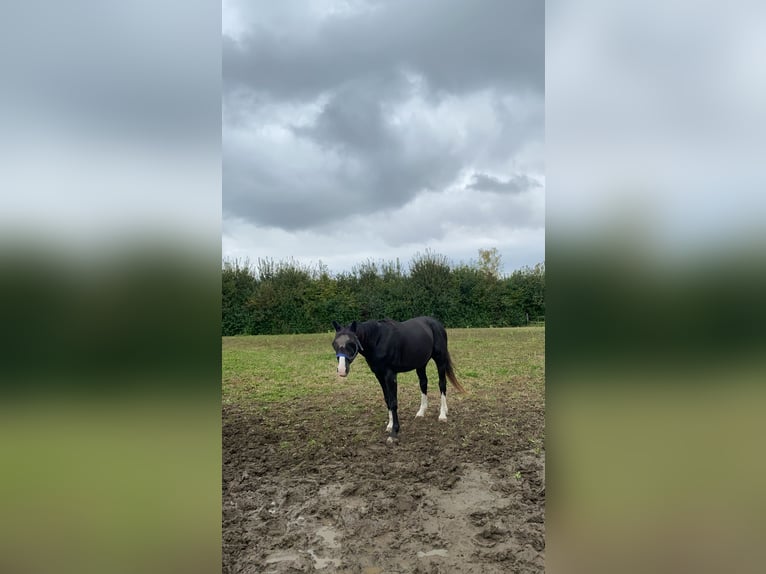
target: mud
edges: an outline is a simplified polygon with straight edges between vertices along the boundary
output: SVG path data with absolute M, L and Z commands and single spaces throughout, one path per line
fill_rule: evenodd
M 344 408 L 346 397 L 333 396 L 249 408 L 225 406 L 223 412 L 223 573 L 335 572 L 368 574 L 407 573 L 544 572 L 545 535 L 544 420 L 542 396 L 507 398 L 472 396 L 450 403 L 449 421 L 437 422 L 438 409 L 431 407 L 423 420 L 403 415 L 399 443 L 390 446 L 385 443 L 386 411 L 371 397 L 364 405 Z

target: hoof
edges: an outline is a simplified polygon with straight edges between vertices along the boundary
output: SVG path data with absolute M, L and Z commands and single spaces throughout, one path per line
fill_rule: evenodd
M 389 436 L 386 441 L 387 445 L 393 445 L 398 444 L 399 440 L 397 437 L 393 437 Z
M 438 419 L 441 422 L 447 422 L 447 417 L 445 416 L 439 416 Z
M 420 412 L 418 412 L 417 414 L 416 412 L 415 418 L 420 418 L 424 417 L 424 413 Z

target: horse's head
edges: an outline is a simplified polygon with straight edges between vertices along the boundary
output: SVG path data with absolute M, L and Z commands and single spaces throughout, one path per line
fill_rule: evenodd
M 335 351 L 338 363 L 337 370 L 339 376 L 345 377 L 349 374 L 351 364 L 358 354 L 363 348 L 357 334 L 357 322 L 353 321 L 350 325 L 343 327 L 335 321 L 332 322 L 336 332 L 332 345 Z

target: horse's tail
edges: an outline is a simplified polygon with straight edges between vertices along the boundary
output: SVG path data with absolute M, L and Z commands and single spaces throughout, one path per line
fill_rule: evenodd
M 447 377 L 458 392 L 462 393 L 466 392 L 465 391 L 464 387 L 460 384 L 455 375 L 453 367 L 453 363 L 449 352 L 447 352 L 446 359 L 446 373 Z
M 447 341 L 448 337 L 444 326 L 440 322 L 430 316 L 427 320 L 434 334 L 436 345 L 445 359 L 445 369 L 447 377 L 458 392 L 462 393 L 466 392 L 464 388 L 457 379 L 454 372 L 454 365 L 448 350 Z

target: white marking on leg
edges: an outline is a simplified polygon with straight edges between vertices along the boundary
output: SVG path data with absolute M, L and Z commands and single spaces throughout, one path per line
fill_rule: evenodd
M 389 410 L 388 413 L 388 418 L 389 416 L 388 422 L 388 426 L 387 424 L 386 431 L 388 432 L 392 431 L 393 427 L 393 415 L 391 410 Z
M 420 417 L 424 416 L 428 403 L 427 399 L 427 395 L 423 393 L 421 393 L 421 404 L 419 409 L 415 416 Z
M 448 410 L 447 407 L 446 396 L 445 394 L 441 394 L 441 406 L 440 410 L 439 419 L 441 421 L 446 421 L 447 419 L 447 414 Z
M 348 372 L 346 364 L 346 358 L 342 356 L 338 358 L 338 367 L 337 371 L 340 376 L 343 377 L 347 376 Z

